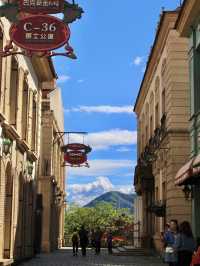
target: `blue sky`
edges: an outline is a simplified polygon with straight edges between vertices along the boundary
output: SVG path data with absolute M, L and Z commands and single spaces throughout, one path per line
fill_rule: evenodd
M 83 204 L 106 191 L 115 190 L 130 192 L 133 188 L 133 176 L 136 159 L 136 120 L 132 110 L 144 71 L 148 55 L 155 36 L 159 15 L 163 6 L 167 10 L 174 10 L 179 4 L 180 0 L 164 0 L 142 1 L 126 0 L 122 1 L 110 0 L 80 0 L 76 2 L 83 8 L 85 12 L 81 20 L 74 22 L 71 26 L 71 36 L 70 43 L 74 49 L 79 59 L 73 61 L 69 59 L 58 57 L 54 59 L 56 70 L 59 78 L 58 85 L 62 91 L 65 114 L 65 131 L 85 131 L 89 133 L 86 141 L 93 147 L 93 151 L 89 156 L 90 168 L 67 169 L 67 186 L 68 200 Z

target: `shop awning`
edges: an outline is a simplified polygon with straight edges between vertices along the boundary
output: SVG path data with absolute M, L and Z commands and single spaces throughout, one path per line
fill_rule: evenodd
M 193 175 L 193 163 L 194 159 L 191 159 L 191 160 L 187 162 L 184 166 L 182 166 L 176 175 L 175 180 L 175 185 L 181 185 L 189 178 Z

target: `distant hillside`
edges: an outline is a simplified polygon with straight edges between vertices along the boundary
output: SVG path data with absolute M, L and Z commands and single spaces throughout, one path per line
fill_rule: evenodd
M 134 200 L 136 196 L 135 194 L 125 194 L 120 192 L 114 191 L 110 191 L 112 192 L 108 192 L 96 198 L 86 205 L 84 206 L 87 207 L 93 207 L 97 204 L 101 202 L 104 202 L 111 203 L 114 207 L 119 208 L 127 208 L 131 210 L 133 213 L 134 209 Z

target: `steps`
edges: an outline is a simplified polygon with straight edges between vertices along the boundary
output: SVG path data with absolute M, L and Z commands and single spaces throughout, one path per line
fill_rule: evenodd
M 136 248 L 132 246 L 122 246 L 124 247 L 113 248 L 113 255 L 116 256 L 144 256 L 148 254 L 146 252 L 145 249 L 141 248 Z

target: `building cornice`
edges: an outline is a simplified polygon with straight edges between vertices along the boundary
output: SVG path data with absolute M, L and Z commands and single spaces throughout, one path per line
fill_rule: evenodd
M 42 57 L 33 57 L 31 60 L 33 67 L 40 82 L 43 82 L 55 80 L 57 79 L 57 74 L 56 74 L 54 66 L 52 61 L 50 58 Z
M 166 43 L 166 40 L 171 29 L 172 30 L 173 29 L 178 16 L 178 10 L 176 11 L 165 11 L 162 13 L 160 21 L 156 35 L 150 54 L 147 64 L 146 69 L 139 91 L 135 104 L 134 108 L 134 112 L 136 112 L 136 114 L 139 114 L 145 100 L 146 96 L 148 92 L 149 84 L 151 81 L 154 73 L 157 67 L 161 55 Z
M 200 5 L 199 0 L 185 0 L 183 3 L 182 7 L 177 20 L 175 27 L 182 37 L 189 37 L 189 35 L 191 31 L 191 26 L 197 23 L 200 15 Z

